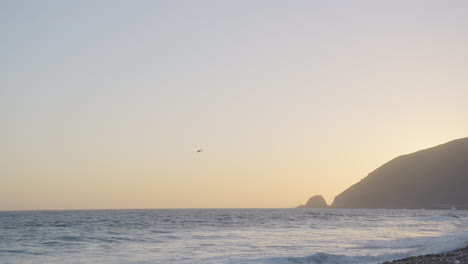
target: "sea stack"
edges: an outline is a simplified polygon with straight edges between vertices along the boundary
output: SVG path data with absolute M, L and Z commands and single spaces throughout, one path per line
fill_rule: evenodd
M 320 195 L 315 195 L 308 199 L 307 203 L 305 205 L 301 205 L 296 208 L 327 208 L 328 206 L 324 198 Z

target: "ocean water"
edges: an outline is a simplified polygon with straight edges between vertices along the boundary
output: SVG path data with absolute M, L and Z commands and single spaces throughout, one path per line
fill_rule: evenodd
M 310 263 L 314 264 L 377 263 L 406 256 L 447 251 L 468 245 L 468 211 L 447 210 L 443 211 L 422 210 L 304 209 L 193 209 L 173 210 L 157 209 L 150 210 L 33 211 L 0 212 L 0 263 L 48 263 L 98 263 L 145 264 L 156 263 L 195 264 L 227 263 L 270 264 Z

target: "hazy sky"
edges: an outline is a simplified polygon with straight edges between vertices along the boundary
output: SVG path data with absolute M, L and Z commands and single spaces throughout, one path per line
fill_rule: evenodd
M 379 166 L 397 156 L 468 136 L 468 1 L 218 1 L 33 1 L 6 1 L 0 2 L 0 210 L 23 209 L 130 208 L 292 207 L 304 203 L 311 195 L 322 194 L 330 204 L 335 196 Z

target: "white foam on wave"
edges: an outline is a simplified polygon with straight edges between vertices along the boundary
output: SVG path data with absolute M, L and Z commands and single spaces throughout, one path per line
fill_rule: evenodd
M 403 257 L 402 255 L 398 254 L 390 254 L 378 256 L 353 256 L 339 255 L 329 254 L 321 252 L 309 256 L 301 257 L 280 257 L 272 258 L 258 259 L 241 263 L 262 264 L 346 264 L 366 264 L 377 263 L 392 259 Z
M 424 238 L 423 242 L 419 249 L 416 253 L 420 255 L 423 254 L 439 253 L 453 250 L 464 247 L 468 246 L 468 231 L 460 231 L 456 232 L 450 233 L 446 235 L 438 237 L 430 237 Z
M 468 231 L 463 232 L 458 232 L 438 237 L 429 237 L 409 238 L 405 241 L 401 239 L 391 241 L 387 241 L 386 245 L 382 244 L 377 246 L 382 248 L 399 247 L 397 248 L 407 249 L 397 253 L 386 253 L 378 255 L 363 255 L 353 256 L 329 254 L 322 252 L 307 256 L 299 257 L 275 257 L 242 261 L 238 264 L 359 264 L 373 264 L 412 256 L 446 252 L 465 247 L 468 245 Z

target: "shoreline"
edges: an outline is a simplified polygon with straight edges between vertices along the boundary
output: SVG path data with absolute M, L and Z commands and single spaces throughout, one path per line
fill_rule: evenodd
M 380 264 L 468 264 L 468 245 L 466 247 L 447 252 L 443 253 L 422 255 L 409 257 L 390 261 L 386 261 Z

